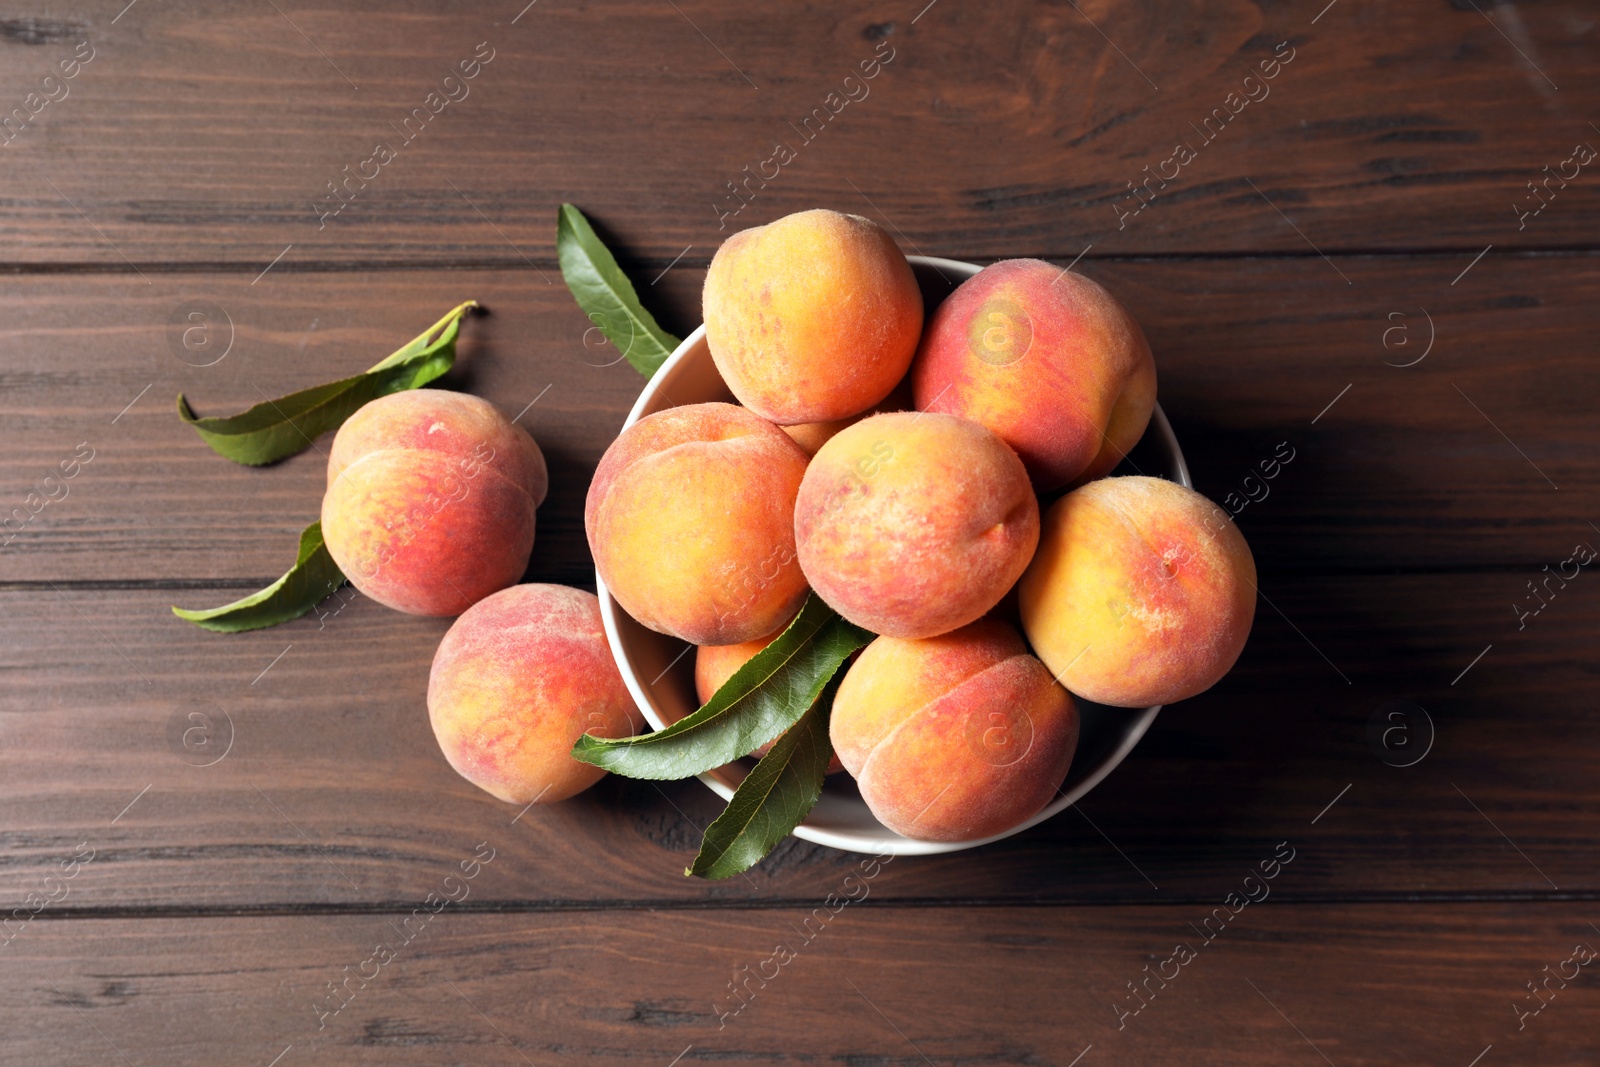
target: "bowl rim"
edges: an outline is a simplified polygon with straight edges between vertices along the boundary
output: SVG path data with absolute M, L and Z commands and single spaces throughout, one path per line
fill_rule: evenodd
M 884 827 L 882 836 L 838 831 L 808 825 L 805 819 L 791 831 L 798 839 L 847 851 L 898 856 L 943 854 L 983 846 L 1018 834 L 1073 806 L 1118 767 L 1151 727 L 1162 705 L 1127 710 L 1131 717 L 1118 744 L 1102 756 L 1097 766 L 1068 792 L 1058 791 L 1056 797 L 1035 815 L 998 834 L 960 842 L 928 841 L 902 837 Z M 605 634 L 614 660 L 632 697 L 649 725 L 657 731 L 666 727 L 624 651 L 617 614 L 621 611 L 596 567 L 595 580 Z M 674 368 L 702 343 L 706 330 L 703 322 L 684 338 L 646 384 L 627 415 L 619 434 L 638 422 L 654 401 L 659 387 Z M 1171 426 L 1158 401 L 1154 406 L 1146 434 L 1154 433 L 1170 455 L 1178 484 L 1193 489 L 1191 474 Z M 913 255 L 905 257 L 913 266 L 922 265 L 940 273 L 948 270 L 966 280 L 982 269 L 978 264 L 937 257 Z M 735 789 L 708 771 L 696 776 L 724 801 L 731 800 Z

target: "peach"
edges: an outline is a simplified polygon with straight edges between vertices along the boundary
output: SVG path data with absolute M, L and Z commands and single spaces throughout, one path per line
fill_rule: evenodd
M 787 425 L 780 427 L 810 456 L 814 456 L 826 442 L 841 430 L 873 414 L 914 409 L 909 379 L 903 379 L 888 396 L 868 410 L 843 419 L 827 421 Z
M 798 611 L 807 591 L 794 551 L 794 504 L 806 466 L 806 454 L 775 425 L 733 404 L 708 403 L 671 408 L 645 418 L 623 432 L 602 457 L 587 495 L 585 518 L 588 541 L 602 580 L 620 605 L 642 625 L 696 644 L 734 644 L 771 634 Z
M 483 399 L 455 392 L 427 389 L 390 394 L 367 403 L 341 426 L 330 449 L 327 488 L 321 510 L 322 536 L 334 560 L 358 590 L 389 607 L 414 615 L 453 615 L 523 577 L 534 541 L 536 509 L 545 497 L 548 481 L 544 457 L 530 436 Z
M 427 695 L 430 722 L 445 758 L 464 778 L 503 801 L 521 805 L 565 799 L 593 785 L 606 772 L 569 755 L 573 745 L 584 732 L 603 737 L 631 736 L 644 722 L 622 679 L 606 641 L 596 595 L 559 585 L 523 584 L 501 590 L 476 603 L 455 620 L 441 642 L 433 660 Z
M 975 621 L 994 606 L 1025 569 L 1038 539 L 1039 511 L 1024 466 L 1003 441 L 976 423 L 943 414 L 884 413 L 870 417 L 839 432 L 820 449 L 805 472 L 795 509 L 795 536 L 800 567 L 818 595 L 848 620 L 873 632 L 904 638 L 932 637 Z
M 1219 681 L 1240 655 L 1252 626 L 1257 570 L 1241 532 L 1216 505 L 1191 489 L 1153 477 L 1118 477 L 1092 482 L 1062 497 L 1046 514 L 1038 552 L 1018 588 L 1023 627 L 1037 655 L 1073 693 L 1092 701 L 1122 707 L 1160 706 L 1198 694 Z
M 779 425 L 845 419 L 880 402 L 906 373 L 917 344 L 923 317 L 922 296 L 908 262 L 889 235 L 869 219 L 825 210 L 809 210 L 734 234 L 716 251 L 704 282 L 703 309 L 707 342 L 717 368 L 734 395 L 745 406 Z
M 763 638 L 728 646 L 701 646 L 697 649 L 694 673 L 696 694 L 702 706 L 746 663 L 782 633 L 782 627 L 776 632 Z M 827 773 L 836 773 L 844 768 L 836 753 L 830 761 Z M 752 755 L 758 758 L 764 756 L 774 742 L 770 742 L 755 749 Z
M 1017 630 L 996 618 L 985 618 L 946 635 L 912 640 L 880 636 L 863 650 L 839 686 L 833 706 L 829 732 L 837 755 L 857 781 L 863 798 L 880 822 L 902 836 L 928 840 L 967 841 L 1003 833 L 1041 811 L 1061 787 L 1076 747 L 1079 723 L 1075 702 L 1039 660 L 1029 655 Z
M 994 263 L 960 285 L 932 314 L 910 374 L 917 408 L 959 415 L 986 425 L 1017 451 L 1040 493 L 1052 491 L 1075 481 L 1087 481 L 1108 474 L 1143 435 L 1155 403 L 1156 375 L 1150 348 L 1138 324 L 1110 293 L 1093 281 L 1039 260 L 1021 259 Z
M 694 669 L 694 676 L 696 695 L 701 705 L 705 704 L 740 668 L 781 634 L 783 626 L 777 631 L 765 637 L 732 645 L 718 646 L 706 645 L 697 648 Z
M 812 456 L 830 439 L 842 429 L 865 417 L 865 412 L 858 415 L 832 421 L 802 423 L 781 427 L 808 456 Z

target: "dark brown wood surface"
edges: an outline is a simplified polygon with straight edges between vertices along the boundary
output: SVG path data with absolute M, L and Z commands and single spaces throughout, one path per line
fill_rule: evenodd
M 0 516 L 75 455 L 79 473 L 0 550 L 0 918 L 0 1064 L 402 1063 L 1301 1064 L 1590 1064 L 1599 1061 L 1600 969 L 1569 962 L 1578 943 L 1600 949 L 1599 588 L 1587 570 L 1518 627 L 1528 584 L 1600 534 L 1597 188 L 1592 163 L 1571 178 L 1575 145 L 1600 145 L 1600 21 L 1583 2 L 1040 2 L 838 5 L 345 3 L 319 6 L 42 1 L 0 19 L 0 360 Z M 422 690 L 445 621 L 402 617 L 358 596 L 338 613 L 234 637 L 199 632 L 167 610 L 223 603 L 281 574 L 322 495 L 321 454 L 251 471 L 213 456 L 174 415 L 178 391 L 208 415 L 369 367 L 462 299 L 482 300 L 447 384 L 520 411 L 552 465 L 529 579 L 593 586 L 580 506 L 591 473 L 643 382 L 589 333 L 554 264 L 554 211 L 565 200 L 585 208 L 668 329 L 692 329 L 706 262 L 726 233 L 813 205 L 861 212 L 887 224 L 907 251 L 976 261 L 1037 254 L 1095 277 L 1135 311 L 1157 352 L 1160 394 L 1201 490 L 1222 501 L 1283 441 L 1296 458 L 1238 518 L 1261 567 L 1257 625 L 1238 668 L 1210 692 L 1165 710 L 1130 758 L 1074 810 L 987 849 L 862 869 L 862 857 L 790 840 L 746 877 L 708 884 L 681 875 L 718 803 L 700 784 L 606 781 L 574 800 L 518 816 L 450 771 L 428 730 Z M 1295 857 L 1210 946 L 1198 926 L 1281 848 Z M 1273 54 L 1293 56 L 1211 142 L 1195 128 Z M 1128 185 L 1172 155 L 1175 138 L 1200 150 L 1137 216 Z M 810 140 L 797 127 L 873 55 L 878 74 Z M 397 152 L 334 216 L 327 184 L 358 170 L 381 140 Z M 1200 949 L 1135 1017 L 1131 983 L 1164 966 L 1179 941 Z M 481 846 L 495 855 L 434 920 L 417 911 Z M 782 140 L 797 151 L 776 177 L 731 192 Z M 206 313 L 208 348 L 184 347 L 176 321 Z M 430 92 L 468 94 L 398 131 Z M 475 55 L 489 58 L 464 87 L 443 78 Z M 211 731 L 204 757 L 180 739 L 198 721 Z M 1379 739 L 1398 720 L 1410 749 Z
M 411 910 L 353 916 L 37 921 L 12 944 L 1 979 L 16 1062 L 213 1064 L 305 1061 L 360 1064 L 735 1063 L 806 1062 L 1064 1064 L 1238 1063 L 1305 1064 L 1470 1063 L 1473 1057 L 1583 1067 L 1600 1055 L 1593 967 L 1570 964 L 1575 944 L 1594 944 L 1593 907 L 1569 902 L 1456 903 L 1426 908 L 1397 904 L 1247 905 L 1207 942 L 1194 931 L 1215 901 L 1185 906 L 1070 908 L 876 907 L 871 881 L 856 879 L 861 903 L 692 913 L 633 910 L 531 915 L 440 914 L 405 928 Z M 1578 981 L 1552 979 L 1540 1000 L 1525 985 L 1564 970 Z M 1164 965 L 1181 943 L 1194 954 L 1182 967 Z M 493 878 L 498 857 L 478 878 Z
M 1592 8 L 1581 0 L 1541 3 L 1533 15 L 1467 0 L 1398 5 L 1346 0 L 1314 22 L 1323 4 L 1295 2 L 939 4 L 824 4 L 736 7 L 707 3 L 538 3 L 514 22 L 521 4 L 355 3 L 274 9 L 144 1 L 113 24 L 99 6 L 52 4 L 9 34 L 0 100 L 19 105 L 79 40 L 90 40 L 96 56 L 4 151 L 5 240 L 19 262 L 109 266 L 229 263 L 253 274 L 291 243 L 285 266 L 550 262 L 554 208 L 581 199 L 632 252 L 663 264 L 686 248 L 702 263 L 730 229 L 826 202 L 881 213 L 929 255 L 1074 255 L 1094 241 L 1098 253 L 1309 252 L 1272 203 L 1324 250 L 1581 246 L 1600 213 L 1594 182 L 1578 179 L 1521 230 L 1511 203 L 1589 137 L 1600 76 Z M 1182 141 L 1198 153 L 1148 210 L 1119 230 L 1117 206 Z M 1291 61 L 1207 142 L 1203 124 L 1284 43 Z M 402 125 L 483 42 L 492 59 L 427 121 Z M 348 206 L 326 221 L 318 208 L 349 167 Z M 796 153 L 763 188 L 760 165 L 781 141 Z M 843 81 L 876 55 L 893 58 L 855 89 Z M 749 204 L 719 232 L 723 212 L 736 210 L 731 181 Z M 362 167 L 380 143 L 395 151 L 389 164 Z
M 202 633 L 165 613 L 177 591 L 44 589 L 0 593 L 0 608 L 16 630 L 0 702 L 11 739 L 0 801 L 27 835 L 10 843 L 0 885 L 19 900 L 81 841 L 90 840 L 106 873 L 73 888 L 73 904 L 99 909 L 312 907 L 405 901 L 450 865 L 463 837 L 493 840 L 507 858 L 495 882 L 473 899 L 520 907 L 570 907 L 611 902 L 701 904 L 803 899 L 826 890 L 854 860 L 848 855 L 792 841 L 746 880 L 706 883 L 680 876 L 718 804 L 698 783 L 607 782 L 571 802 L 521 816 L 459 779 L 436 751 L 423 700 L 430 660 L 448 621 L 407 618 L 360 599 L 334 616 L 233 637 Z M 884 875 L 874 892 L 885 899 L 1084 902 L 1205 900 L 1283 837 L 1297 838 L 1334 798 L 1298 878 L 1278 891 L 1283 898 L 1354 899 L 1600 894 L 1600 849 L 1591 815 L 1600 801 L 1592 757 L 1600 738 L 1588 685 L 1600 612 L 1593 598 L 1557 601 L 1521 635 L 1502 604 L 1517 572 L 1267 578 L 1261 587 L 1284 616 L 1265 606 L 1238 668 L 1214 690 L 1166 710 L 1127 762 L 1074 812 L 984 851 L 907 862 Z M 1437 737 L 1425 760 L 1407 769 L 1382 764 L 1366 733 L 1371 715 L 1388 700 L 1413 700 L 1429 712 Z M 182 747 L 181 732 L 208 723 L 222 758 Z M 1454 687 L 1450 682 L 1490 643 L 1494 646 Z

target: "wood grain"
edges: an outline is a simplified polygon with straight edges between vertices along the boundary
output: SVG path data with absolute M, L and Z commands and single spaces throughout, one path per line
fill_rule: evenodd
M 875 883 L 859 873 L 826 889 L 837 901 L 867 893 L 861 904 L 824 904 L 824 894 L 781 909 L 686 915 L 642 912 L 540 916 L 439 914 L 407 937 L 400 914 L 309 918 L 260 917 L 31 923 L 10 945 L 0 979 L 8 1010 L 7 1061 L 56 1064 L 161 1063 L 329 1064 L 810 1062 L 1067 1064 L 1309 1065 L 1467 1064 L 1492 1044 L 1496 1060 L 1578 1067 L 1600 1056 L 1594 1020 L 1600 1004 L 1592 963 L 1563 987 L 1551 980 L 1544 1009 L 1519 1023 L 1512 1006 L 1537 1004 L 1525 984 L 1561 968 L 1579 943 L 1600 951 L 1593 904 L 1469 904 L 1425 909 L 1402 905 L 1246 905 L 1208 945 L 1195 930 L 1218 900 L 1181 907 L 918 909 L 876 907 Z M 1139 1006 L 1127 983 L 1146 980 L 1146 967 L 1177 977 L 1149 979 L 1146 1005 L 1118 1029 L 1119 1009 Z M 1165 964 L 1180 942 L 1195 954 L 1182 968 Z M 323 1016 L 349 973 L 341 1011 Z M 1297 859 L 1277 879 L 1293 878 Z
M 940 4 L 914 0 L 849 11 L 815 1 L 738 9 L 706 3 L 540 4 L 405 3 L 227 8 L 194 3 L 141 5 L 114 18 L 96 4 L 51 4 L 48 34 L 22 30 L 1 39 L 0 105 L 20 108 L 84 39 L 95 56 L 3 149 L 0 228 L 7 262 L 164 270 L 175 264 L 224 264 L 251 276 L 287 250 L 278 272 L 314 265 L 552 264 L 556 206 L 578 200 L 628 253 L 658 267 L 682 253 L 703 264 L 726 233 L 800 209 L 828 204 L 884 219 L 927 254 L 1104 255 L 1378 249 L 1592 247 L 1600 187 L 1584 176 L 1559 187 L 1541 216 L 1519 221 L 1514 202 L 1538 203 L 1526 187 L 1593 137 L 1588 106 L 1600 84 L 1592 11 L 1579 0 L 1516 8 L 1466 3 L 1398 6 L 1371 0 L 1289 6 L 1229 0 L 1180 5 L 1153 2 Z M 1136 219 L 1130 186 L 1157 172 L 1182 141 L 1198 154 Z M 1281 43 L 1292 60 L 1261 88 L 1243 83 Z M 480 46 L 494 58 L 463 85 L 443 81 Z M 844 83 L 873 55 L 892 56 L 871 81 Z M 1242 108 L 1217 134 L 1201 130 L 1208 116 Z M 793 161 L 762 169 L 780 142 L 791 146 Z M 1229 104 L 1229 93 L 1271 93 L 1255 103 Z M 338 181 L 349 204 L 328 219 Z
M 169 616 L 167 591 L 50 590 L 0 592 L 0 611 L 14 635 L 0 660 L 1 904 L 15 908 L 59 860 L 85 841 L 100 855 L 63 908 L 148 911 L 386 906 L 418 896 L 477 841 L 488 840 L 504 857 L 477 900 L 547 910 L 614 902 L 691 906 L 808 897 L 839 878 L 852 856 L 790 840 L 748 877 L 709 884 L 681 876 L 719 802 L 698 783 L 607 782 L 569 802 L 520 814 L 459 779 L 438 754 L 423 705 L 428 667 L 446 621 L 407 618 L 360 599 L 321 624 L 309 618 L 251 635 L 210 635 Z M 1403 576 L 1296 575 L 1264 580 L 1255 631 L 1238 668 L 1209 693 L 1167 709 L 1127 761 L 1074 811 L 992 848 L 898 864 L 874 892 L 900 900 L 1152 902 L 1211 899 L 1275 840 L 1316 837 L 1280 894 L 1291 899 L 1585 897 L 1600 895 L 1600 787 L 1593 775 L 1592 645 L 1600 633 L 1600 599 L 1581 576 L 1519 633 L 1508 605 L 1527 575 L 1513 571 Z M 1390 721 L 1382 709 L 1396 699 L 1426 708 L 1435 739 L 1420 716 Z M 1373 721 L 1402 730 L 1375 749 Z
M 1598 24 L 1582 0 L 1538 4 L 1100 0 L 836 4 L 421 2 L 237 5 L 44 0 L 0 19 L 0 519 L 0 842 L 0 1064 L 568 1063 L 1125 1064 L 1591 1064 L 1600 1060 L 1593 965 L 1518 1026 L 1534 983 L 1600 937 L 1600 734 L 1592 708 L 1600 600 L 1582 575 L 1518 625 L 1530 584 L 1600 532 L 1593 330 L 1600 192 L 1589 171 L 1530 190 L 1597 132 Z M 1157 352 L 1161 396 L 1201 490 L 1224 502 L 1285 442 L 1296 455 L 1238 516 L 1261 568 L 1257 624 L 1238 668 L 1209 693 L 1165 710 L 1130 758 L 1074 810 L 988 849 L 885 865 L 789 839 L 746 877 L 708 884 L 680 875 L 719 804 L 700 784 L 607 781 L 568 803 L 518 814 L 453 774 L 428 730 L 422 692 L 444 621 L 403 617 L 364 600 L 260 634 L 207 635 L 167 612 L 226 601 L 280 574 L 323 491 L 322 455 L 248 471 L 209 453 L 171 411 L 181 389 L 208 415 L 366 368 L 466 297 L 485 302 L 444 385 L 486 396 L 533 430 L 553 471 L 529 579 L 591 585 L 580 506 L 592 471 L 642 385 L 570 302 L 554 264 L 554 211 L 565 200 L 585 208 L 668 330 L 694 327 L 705 264 L 727 233 L 815 205 L 865 213 L 889 227 L 906 250 L 975 261 L 1037 254 L 1097 278 L 1134 310 Z M 1197 927 L 1284 847 L 1295 857 L 1210 947 Z M 1264 58 L 1294 56 L 1213 141 L 1197 128 Z M 1135 1017 L 1130 987 L 1183 941 L 1201 950 Z M 1131 190 L 1179 139 L 1200 148 L 1136 216 Z M 328 984 L 367 971 L 379 942 L 396 953 L 337 1015 Z M 396 152 L 377 172 L 325 200 L 382 142 Z M 83 48 L 94 56 L 65 83 L 43 80 Z M 733 192 L 785 141 L 795 157 Z M 466 87 L 442 80 L 476 52 L 485 58 Z M 876 53 L 882 68 L 853 91 L 843 78 Z M 15 527 L 32 491 L 59 497 Z M 763 982 L 779 940 L 798 955 Z M 428 91 L 471 92 L 428 114 Z
M 1342 258 L 1349 287 L 1321 259 L 1101 262 L 1082 268 L 1122 297 L 1142 322 L 1157 354 L 1161 396 L 1201 490 L 1223 502 L 1286 440 L 1297 457 L 1238 518 L 1264 571 L 1429 569 L 1557 562 L 1600 521 L 1600 485 L 1592 458 L 1600 375 L 1592 358 L 1592 294 L 1600 278 L 1600 258 L 1588 254 L 1488 257 L 1453 288 L 1454 256 Z M 525 270 L 270 275 L 258 287 L 231 276 L 159 274 L 151 287 L 120 277 L 74 275 L 14 278 L 0 295 L 0 331 L 8 350 L 0 413 L 0 515 L 22 506 L 37 484 L 83 443 L 95 457 L 0 553 L 0 580 L 265 582 L 288 566 L 298 529 L 318 513 L 324 480 L 322 454 L 313 450 L 271 469 L 245 469 L 216 457 L 173 415 L 172 400 L 182 390 L 202 414 L 230 413 L 275 395 L 369 367 L 463 298 L 480 298 L 493 313 L 468 324 L 458 367 L 444 382 L 490 399 L 531 429 L 551 461 L 552 495 L 542 509 L 531 578 L 586 585 L 593 579 L 580 513 L 590 475 L 642 385 L 638 375 L 604 346 L 563 288 Z M 670 328 L 683 333 L 697 323 L 701 272 L 679 267 L 642 289 Z M 212 345 L 233 337 L 232 349 L 186 349 L 177 340 L 195 308 L 215 319 Z

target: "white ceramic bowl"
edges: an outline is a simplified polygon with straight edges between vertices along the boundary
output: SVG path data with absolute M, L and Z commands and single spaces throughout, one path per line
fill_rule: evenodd
M 845 850 L 896 855 L 928 855 L 971 848 L 1011 836 L 1064 810 L 1095 787 L 1127 755 L 1151 725 L 1160 707 L 1137 710 L 1103 707 L 1075 697 L 1081 716 L 1080 738 L 1073 762 L 1059 795 L 1036 815 L 1002 834 L 964 842 L 932 842 L 905 838 L 887 829 L 872 815 L 847 774 L 829 775 L 818 803 L 793 833 L 801 839 Z M 596 580 L 606 634 L 624 680 L 650 726 L 657 730 L 697 709 L 691 647 L 681 640 L 646 629 L 618 606 L 598 574 Z M 673 406 L 716 401 L 735 402 L 710 357 L 703 324 L 686 338 L 648 383 L 624 423 L 624 429 L 646 416 Z M 1130 455 L 1138 470 L 1192 487 L 1190 475 L 1169 424 L 1158 404 L 1145 436 Z M 929 313 L 955 286 L 981 269 L 975 264 L 913 255 L 910 259 Z M 702 781 L 726 801 L 748 768 L 736 765 L 699 776 Z

